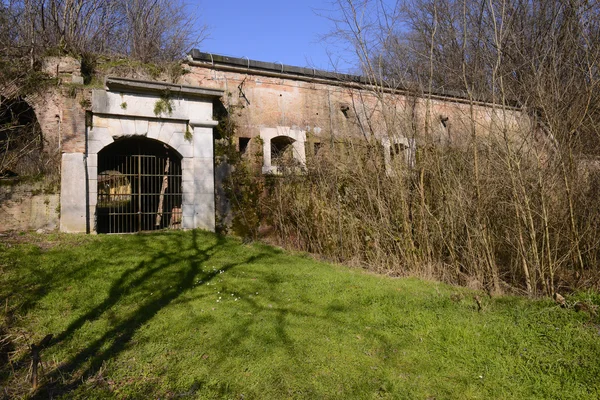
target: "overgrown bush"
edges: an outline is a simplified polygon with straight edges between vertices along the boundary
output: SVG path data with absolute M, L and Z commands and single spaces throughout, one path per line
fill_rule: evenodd
M 237 126 L 230 116 L 230 110 L 223 109 L 217 111 L 219 123 L 216 129 L 218 139 L 215 145 L 215 151 L 217 168 L 223 167 L 223 176 L 217 179 L 217 186 L 222 178 L 222 187 L 216 190 L 217 203 L 223 208 L 217 212 L 219 221 L 217 228 L 222 232 L 231 231 L 242 238 L 254 240 L 258 237 L 259 228 L 263 220 L 262 205 L 265 181 L 260 173 L 260 160 L 262 160 L 262 148 L 260 139 L 256 138 L 247 155 L 242 155 L 238 149 L 236 133 Z
M 581 163 L 570 164 L 568 157 L 533 141 L 528 130 L 509 137 L 491 125 L 485 137 L 471 137 L 459 144 L 441 146 L 424 134 L 419 137 L 414 166 L 399 157 L 385 163 L 380 147 L 366 140 L 348 140 L 342 157 L 338 147 L 331 146 L 309 162 L 305 174 L 289 173 L 276 179 L 265 201 L 280 243 L 295 248 L 324 255 L 338 261 L 355 263 L 374 271 L 398 275 L 417 275 L 437 278 L 494 292 L 552 293 L 570 288 L 598 285 L 598 260 L 600 245 L 596 232 L 600 229 L 599 211 L 597 203 L 599 171 Z M 584 178 L 577 168 L 587 170 Z

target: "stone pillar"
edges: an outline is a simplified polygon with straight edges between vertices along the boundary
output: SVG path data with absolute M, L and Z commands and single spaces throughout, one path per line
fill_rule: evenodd
M 185 158 L 181 161 L 186 164 L 187 170 L 183 176 L 183 200 L 182 208 L 184 229 L 198 228 L 215 231 L 215 198 L 214 175 L 214 153 L 213 126 L 217 124 L 212 121 L 206 121 L 198 122 L 190 121 L 190 125 L 193 129 L 193 153 L 190 158 Z M 182 164 L 182 170 L 186 169 Z
M 87 232 L 86 218 L 87 214 L 86 189 L 86 183 L 87 179 L 86 175 L 84 154 L 80 153 L 66 153 L 62 155 L 61 180 L 60 211 L 60 230 L 64 232 Z

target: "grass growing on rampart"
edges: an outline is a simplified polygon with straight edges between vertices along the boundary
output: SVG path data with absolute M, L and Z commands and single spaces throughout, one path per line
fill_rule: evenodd
M 586 314 L 560 308 L 550 301 L 512 297 L 482 298 L 483 309 L 479 312 L 473 298 L 474 292 L 433 282 L 377 276 L 341 266 L 335 266 L 259 244 L 250 245 L 199 231 L 119 236 L 30 235 L 7 238 L 0 244 L 0 292 L 2 324 L 0 331 L 0 395 L 9 398 L 31 396 L 27 374 L 31 363 L 28 347 L 50 333 L 55 337 L 41 353 L 43 369 L 38 398 L 223 398 L 240 399 L 327 398 L 472 399 L 507 398 L 600 398 L 600 327 Z M 588 301 L 600 301 L 598 295 L 588 294 Z

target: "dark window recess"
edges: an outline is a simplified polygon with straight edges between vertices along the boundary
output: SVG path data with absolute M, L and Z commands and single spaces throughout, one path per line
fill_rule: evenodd
M 392 159 L 399 155 L 403 154 L 407 147 L 403 144 L 399 143 L 394 143 L 390 148 L 390 154 L 392 158 Z
M 250 138 L 246 138 L 240 137 L 238 143 L 239 148 L 239 152 L 242 154 L 244 154 L 247 152 L 250 140 Z
M 345 117 L 345 118 L 349 118 L 349 114 L 350 108 L 348 105 L 342 104 L 340 107 L 341 112 L 342 112 Z
M 271 139 L 271 163 L 275 166 L 279 166 L 284 164 L 293 160 L 293 147 L 294 139 L 286 136 L 279 136 Z
M 125 233 L 166 229 L 181 229 L 182 213 L 182 181 L 181 158 L 175 151 L 160 142 L 144 138 L 128 138 L 118 140 L 98 153 L 98 167 L 96 219 L 96 232 L 101 233 Z
M 322 148 L 322 143 L 318 142 L 314 142 L 313 145 L 313 155 L 315 155 L 316 156 L 321 148 Z

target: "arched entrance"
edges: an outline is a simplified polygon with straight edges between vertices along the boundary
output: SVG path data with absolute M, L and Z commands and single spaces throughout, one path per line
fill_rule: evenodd
M 97 203 L 96 208 L 96 232 L 101 233 L 125 233 L 166 229 L 180 229 L 182 220 L 182 179 L 181 156 L 170 147 L 159 141 L 139 136 L 118 139 L 98 153 Z
M 22 98 L 6 98 L 0 95 L 0 178 L 12 178 L 20 176 L 33 176 L 45 173 L 55 173 L 52 167 L 57 165 L 52 156 L 56 154 L 53 150 L 57 146 L 51 146 L 52 149 L 44 149 L 44 138 L 33 107 Z
M 294 154 L 293 143 L 296 141 L 292 138 L 287 136 L 278 136 L 271 139 L 271 165 L 279 168 L 283 168 L 291 165 L 294 159 Z

